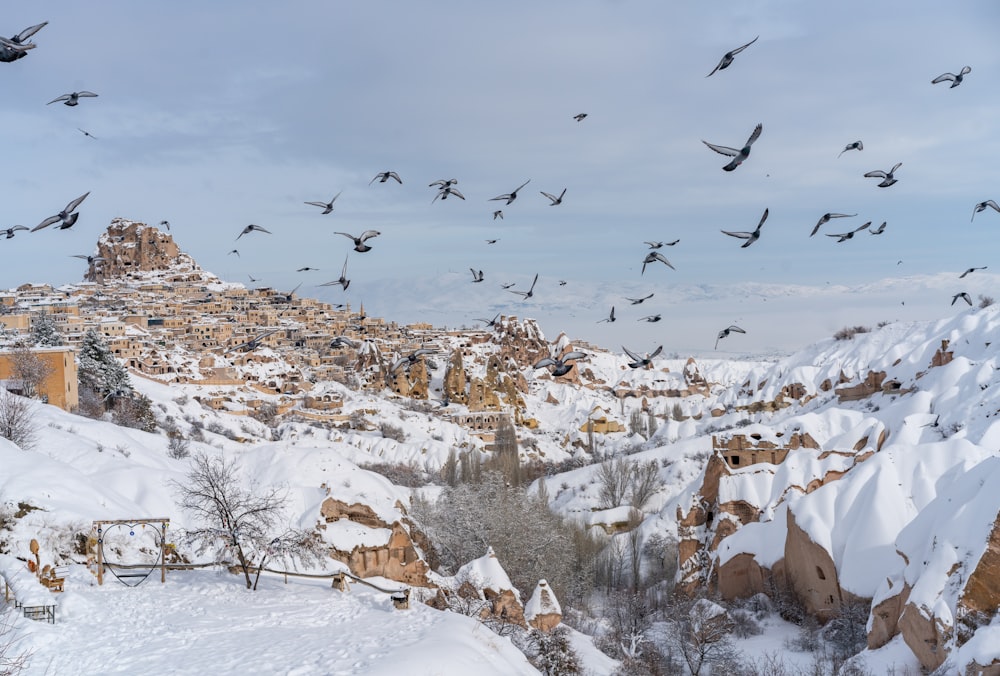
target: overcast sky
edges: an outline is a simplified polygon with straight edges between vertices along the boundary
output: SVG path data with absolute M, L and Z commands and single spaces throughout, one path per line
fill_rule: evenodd
M 612 2 L 255 2 L 58 2 L 15 4 L 5 10 L 0 35 L 11 36 L 32 24 L 50 22 L 31 39 L 39 46 L 18 62 L 1 64 L 0 142 L 6 162 L 0 197 L 0 226 L 36 225 L 88 190 L 78 223 L 67 232 L 51 228 L 0 241 L 0 286 L 80 281 L 85 264 L 69 255 L 93 252 L 98 236 L 115 216 L 152 223 L 170 220 L 173 238 L 205 268 L 233 281 L 264 283 L 337 302 L 345 298 L 389 319 L 461 326 L 500 312 L 538 318 L 550 339 L 561 331 L 612 348 L 712 351 L 716 331 L 737 321 L 748 333 L 723 340 L 719 350 L 793 350 L 851 323 L 943 317 L 961 309 L 948 303 L 957 292 L 988 293 L 997 286 L 1000 215 L 990 209 L 969 222 L 976 202 L 1000 198 L 996 164 L 1000 149 L 1000 55 L 996 38 L 1000 5 L 993 0 L 948 3 L 852 0 L 824 3 L 766 0 L 714 3 Z M 701 140 L 740 148 L 758 122 L 764 129 L 748 160 L 732 172 Z M 885 233 L 838 243 L 824 234 L 851 230 L 868 221 L 888 223 Z M 661 250 L 677 270 L 655 263 L 640 275 L 647 240 L 678 240 Z M 428 182 L 455 177 L 466 200 L 437 200 Z M 746 248 L 719 230 L 753 231 L 765 208 L 770 210 L 759 241 Z M 884 190 L 862 174 L 899 163 L 898 183 Z M 335 230 L 357 234 L 368 228 L 382 232 L 361 255 Z M 99 93 L 74 108 L 45 102 L 78 89 Z M 706 78 L 724 53 L 758 37 L 728 68 Z M 972 66 L 962 86 L 931 85 L 934 76 Z M 315 286 L 336 278 L 349 251 L 350 290 Z M 812 239 L 808 234 L 825 211 L 859 215 L 829 222 Z M 488 201 L 530 179 L 513 205 Z M 534 298 L 524 301 L 499 286 L 526 289 L 539 272 Z M 398 172 L 404 184 L 368 182 L 386 169 Z M 332 215 L 303 202 L 327 201 L 341 191 Z M 539 190 L 557 194 L 566 187 L 564 204 L 550 207 Z M 249 222 L 273 231 L 234 239 Z M 473 285 L 469 267 L 484 271 L 484 283 Z M 638 307 L 623 298 L 656 294 Z M 837 154 L 858 139 L 865 150 Z M 990 266 L 959 281 L 966 267 Z M 616 323 L 598 323 L 616 305 Z M 660 312 L 663 322 L 637 321 Z

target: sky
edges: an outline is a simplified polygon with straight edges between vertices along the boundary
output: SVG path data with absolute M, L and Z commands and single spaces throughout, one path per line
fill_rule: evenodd
M 992 165 L 1000 152 L 1000 59 L 994 31 L 1000 7 L 988 0 L 939 5 L 921 1 L 805 3 L 782 0 L 713 4 L 612 1 L 476 4 L 455 2 L 409 3 L 234 2 L 153 4 L 110 1 L 87 5 L 62 0 L 9 7 L 0 30 L 7 37 L 43 20 L 50 23 L 32 38 L 37 47 L 15 63 L 1 63 L 0 139 L 7 176 L 0 186 L 0 226 L 34 226 L 88 190 L 78 223 L 66 232 L 50 228 L 0 241 L 0 289 L 30 282 L 68 283 L 82 280 L 85 265 L 70 255 L 90 253 L 113 217 L 171 225 L 171 235 L 205 268 L 228 280 L 264 284 L 351 305 L 391 320 L 461 327 L 498 313 L 536 318 L 550 339 L 562 332 L 611 349 L 712 352 L 717 331 L 735 322 L 748 332 L 722 340 L 719 351 L 782 352 L 806 346 L 848 324 L 944 317 L 963 309 L 948 303 L 959 291 L 988 295 L 997 285 L 1000 214 L 989 209 L 970 221 L 976 202 L 1000 198 Z M 758 122 L 764 129 L 746 162 L 730 173 L 720 169 L 728 161 L 701 142 L 740 147 Z M 885 233 L 839 243 L 825 234 L 850 231 L 867 221 L 888 223 Z M 641 273 L 646 241 L 674 241 L 660 250 L 677 270 L 655 263 Z M 760 239 L 748 248 L 719 230 L 753 231 L 765 208 L 770 212 Z M 368 253 L 355 253 L 342 233 L 369 229 L 380 231 Z M 466 199 L 437 200 L 429 182 L 452 177 Z M 863 173 L 899 163 L 896 185 L 883 189 Z M 972 66 L 962 86 L 931 85 L 934 76 Z M 98 93 L 74 108 L 47 101 L 79 89 Z M 759 36 L 728 68 L 706 77 L 725 53 Z M 811 239 L 808 233 L 826 211 L 858 215 L 829 222 Z M 347 255 L 350 289 L 317 286 L 337 278 Z M 512 205 L 489 201 L 531 179 Z M 524 301 L 499 285 L 525 290 L 538 273 L 534 298 Z M 340 192 L 333 214 L 324 215 L 305 201 L 327 201 Z M 382 171 L 397 171 L 404 183 L 368 183 Z M 540 193 L 565 189 L 564 203 L 552 207 Z M 272 231 L 235 239 L 250 222 Z M 469 267 L 484 271 L 485 282 L 473 285 Z M 972 266 L 989 266 L 960 281 L 957 275 Z M 858 139 L 865 150 L 837 153 Z M 655 295 L 636 307 L 624 298 Z M 615 305 L 617 322 L 601 322 Z

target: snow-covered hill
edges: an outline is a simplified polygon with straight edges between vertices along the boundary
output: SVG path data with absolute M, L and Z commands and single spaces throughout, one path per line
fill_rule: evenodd
M 621 523 L 621 505 L 602 504 L 596 461 L 613 456 L 657 464 L 662 485 L 641 508 L 641 537 L 665 533 L 690 538 L 702 562 L 680 572 L 691 581 L 733 593 L 732 571 L 754 571 L 761 582 L 783 580 L 815 608 L 855 598 L 875 599 L 867 665 L 934 666 L 998 661 L 996 547 L 1000 494 L 993 489 L 1000 417 L 998 308 L 971 309 L 937 322 L 891 323 L 843 340 L 827 339 L 784 359 L 766 361 L 690 360 L 678 355 L 654 358 L 650 368 L 629 369 L 627 357 L 558 337 L 550 347 L 556 354 L 574 347 L 586 353 L 567 378 L 556 378 L 528 363 L 504 363 L 507 374 L 524 382 L 518 433 L 523 458 L 574 467 L 545 477 L 552 509 L 595 526 Z M 190 449 L 239 460 L 247 482 L 288 488 L 288 521 L 308 529 L 322 522 L 324 500 L 366 505 L 381 524 L 404 523 L 411 491 L 357 466 L 365 462 L 404 465 L 433 481 L 453 450 L 488 454 L 487 441 L 458 419 L 469 410 L 458 404 L 428 406 L 376 389 L 357 391 L 336 383 L 317 384 L 343 402 L 339 413 L 353 422 L 336 427 L 289 419 L 272 428 L 248 417 L 211 409 L 195 400 L 210 393 L 196 385 L 167 385 L 135 377 L 135 387 L 152 399 L 157 416 L 189 439 Z M 168 437 L 121 428 L 35 404 L 40 436 L 33 451 L 0 440 L 0 501 L 19 516 L 0 535 L 8 552 L 25 557 L 31 538 L 39 540 L 41 560 L 71 567 L 64 619 L 55 627 L 23 626 L 40 655 L 48 654 L 47 637 L 101 612 L 111 589 L 93 590 L 73 538 L 95 519 L 168 515 L 177 532 L 190 525 L 171 482 L 184 480 L 189 461 L 170 458 Z M 523 668 L 504 639 L 475 630 L 455 654 L 486 655 L 498 674 Z M 504 347 L 488 340 L 469 345 L 457 334 L 441 338 L 442 352 L 463 349 L 469 378 L 485 378 L 489 357 Z M 291 591 L 270 582 L 264 587 L 274 618 L 285 618 L 291 606 L 329 592 L 305 584 Z M 718 449 L 737 434 L 755 448 L 779 448 L 787 456 L 737 464 Z M 226 595 L 213 577 L 184 575 L 183 591 L 116 590 L 113 594 L 157 594 Z M 358 626 L 374 633 L 385 599 L 359 594 L 344 611 L 359 616 Z M 337 526 L 326 529 L 325 542 L 346 551 L 387 536 Z M 328 658 L 376 669 L 398 657 L 320 652 Z M 429 614 L 413 632 L 447 642 L 451 632 Z M 445 386 L 447 354 L 428 367 L 433 397 Z M 391 642 L 404 630 L 394 614 L 379 636 Z M 823 572 L 822 585 L 803 578 L 806 564 Z M 630 344 L 632 351 L 652 352 L 658 345 Z M 328 621 L 307 613 L 303 627 Z M 345 564 L 330 559 L 323 569 L 338 570 Z M 263 653 L 276 662 L 288 654 Z M 437 612 L 422 608 L 411 616 Z

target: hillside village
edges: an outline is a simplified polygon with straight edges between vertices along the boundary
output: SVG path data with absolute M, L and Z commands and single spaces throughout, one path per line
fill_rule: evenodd
M 549 342 L 530 318 L 498 317 L 492 327 L 449 331 L 369 317 L 362 308 L 336 307 L 299 294 L 226 282 L 203 270 L 164 231 L 119 218 L 101 235 L 83 283 L 56 288 L 31 283 L 1 294 L 0 383 L 16 392 L 20 385 L 11 368 L 18 342 L 39 321 L 52 321 L 66 345 L 36 350 L 52 368 L 38 395 L 49 403 L 34 458 L 0 439 L 8 474 L 0 484 L 0 500 L 31 505 L 0 542 L 21 555 L 40 530 L 55 532 L 77 519 L 123 518 L 123 512 L 171 514 L 172 529 L 187 525 L 159 475 L 181 477 L 188 462 L 169 445 L 180 436 L 195 449 L 239 455 L 259 476 L 295 487 L 291 511 L 323 541 L 325 562 L 316 571 L 408 587 L 407 597 L 430 608 L 456 610 L 457 599 L 478 599 L 482 619 L 550 632 L 564 620 L 559 575 L 515 586 L 519 572 L 484 548 L 442 576 L 431 556 L 436 531 L 419 505 L 446 492 L 458 459 L 490 463 L 512 442 L 519 466 L 531 469 L 526 496 L 538 496 L 552 513 L 578 524 L 634 570 L 614 584 L 636 590 L 660 568 L 678 571 L 645 591 L 675 589 L 690 598 L 737 605 L 762 594 L 828 626 L 860 603 L 865 609 L 861 654 L 841 665 L 870 673 L 910 670 L 999 674 L 1000 504 L 996 499 L 1000 356 L 992 338 L 1000 324 L 996 308 L 984 308 L 926 325 L 889 325 L 825 343 L 774 363 L 664 358 L 635 369 L 622 357 L 561 335 Z M 140 392 L 152 399 L 158 423 L 167 433 L 123 432 L 106 422 L 79 422 L 75 353 L 90 330 L 98 331 Z M 612 641 L 618 668 L 643 674 L 655 650 L 638 648 L 670 623 L 650 613 L 646 625 Z M 68 585 L 80 587 L 95 564 L 95 551 L 68 552 L 54 535 L 34 548 L 60 566 L 79 566 Z M 650 490 L 639 501 L 634 487 L 608 495 L 607 477 L 618 462 L 624 468 L 652 467 Z M 562 377 L 533 367 L 540 359 L 575 350 L 586 354 Z M 71 507 L 45 489 L 42 468 L 88 502 Z M 421 481 L 403 486 L 374 472 L 397 478 L 402 467 Z M 651 542 L 673 542 L 650 557 Z M 106 454 L 113 438 L 127 451 Z

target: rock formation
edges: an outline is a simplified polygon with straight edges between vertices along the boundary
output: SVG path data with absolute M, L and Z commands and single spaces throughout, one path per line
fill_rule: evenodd
M 524 608 L 524 616 L 530 626 L 543 632 L 548 632 L 555 628 L 561 621 L 561 607 L 552 589 L 548 586 L 547 581 L 543 579 L 538 582 L 535 589 Z
M 466 591 L 473 590 L 488 604 L 482 611 L 482 618 L 493 617 L 526 628 L 524 610 L 520 601 L 520 594 L 513 586 L 508 576 L 490 546 L 485 555 L 462 566 L 455 575 L 455 579 L 459 582 Z
M 158 272 L 169 273 L 171 281 L 189 281 L 212 276 L 203 271 L 189 255 L 180 251 L 170 235 L 153 226 L 116 217 L 98 240 L 96 256 L 104 260 L 92 260 L 84 277 L 89 281 L 99 281 L 112 278 L 137 278 L 141 273 Z
M 363 542 L 347 552 L 334 548 L 330 553 L 331 557 L 348 565 L 352 573 L 360 577 L 379 576 L 416 586 L 431 586 L 427 576 L 429 568 L 416 549 L 407 526 L 398 520 L 389 525 L 368 506 L 360 503 L 348 504 L 328 496 L 321 505 L 320 513 L 324 523 L 321 527 L 331 528 L 334 524 L 341 523 L 343 528 L 353 530 L 354 538 Z

